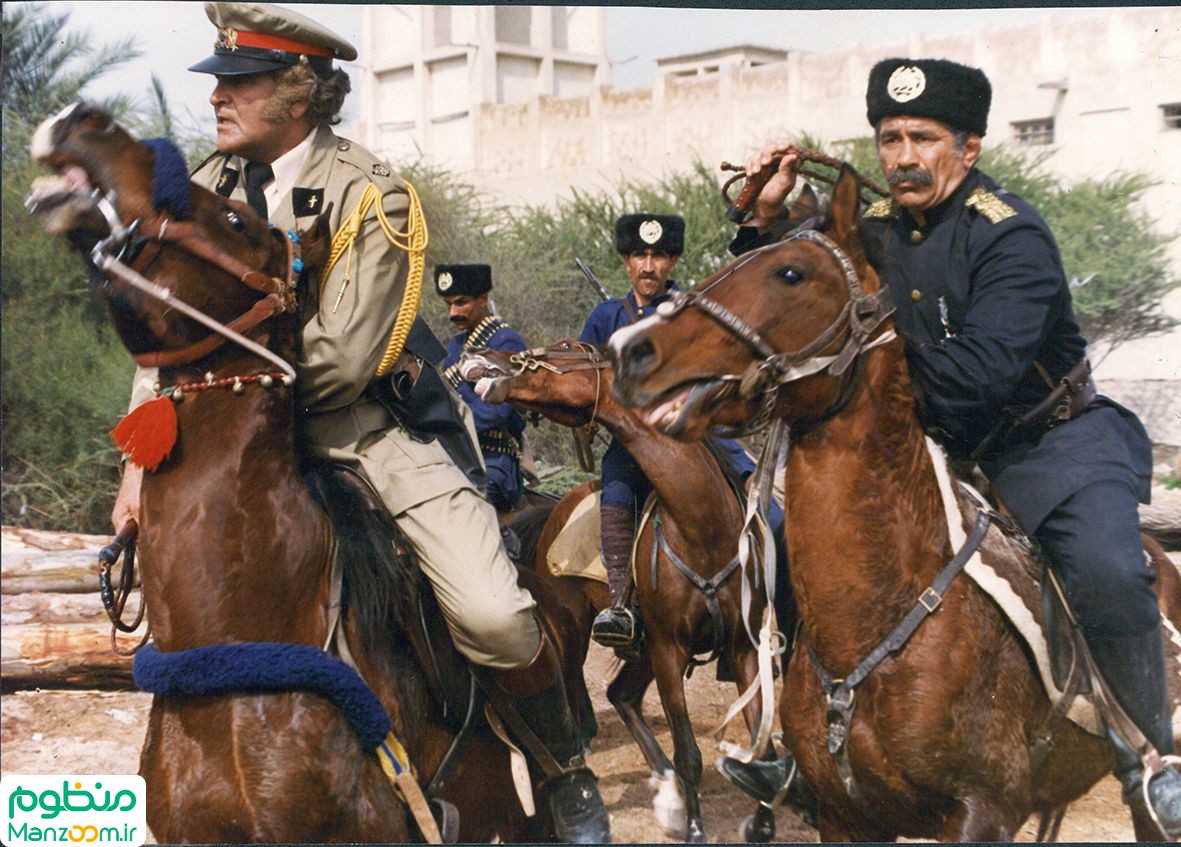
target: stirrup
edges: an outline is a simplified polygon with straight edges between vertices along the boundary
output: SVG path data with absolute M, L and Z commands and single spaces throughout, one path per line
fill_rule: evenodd
M 1168 754 L 1170 755 L 1160 755 L 1159 758 L 1162 768 L 1154 773 L 1151 768 L 1146 766 L 1142 767 L 1141 784 L 1141 794 L 1148 815 L 1160 834 L 1168 841 L 1174 841 L 1176 836 L 1171 836 L 1161 822 L 1153 805 L 1149 793 L 1149 783 L 1171 765 L 1181 774 L 1181 755 Z
M 632 609 L 625 606 L 616 606 L 612 605 L 598 614 L 591 628 L 591 638 L 600 645 L 613 648 L 628 648 L 634 646 L 637 640 L 638 623 L 637 618 Z M 609 621 L 600 622 L 599 618 L 608 611 L 611 615 L 610 623 L 616 623 L 619 617 L 627 618 L 627 633 L 609 630 L 604 627 Z

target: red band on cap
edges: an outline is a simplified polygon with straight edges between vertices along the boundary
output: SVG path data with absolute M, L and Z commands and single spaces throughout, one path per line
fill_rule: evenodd
M 266 49 L 278 49 L 286 52 L 297 53 L 321 57 L 332 58 L 334 54 L 332 50 L 299 42 L 274 35 L 237 31 L 236 46 Z

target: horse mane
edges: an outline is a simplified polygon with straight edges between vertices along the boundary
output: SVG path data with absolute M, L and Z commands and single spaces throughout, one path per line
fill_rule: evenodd
M 333 466 L 320 463 L 309 463 L 304 475 L 312 496 L 328 515 L 333 526 L 337 544 L 337 555 L 342 564 L 343 583 L 341 604 L 353 620 L 367 650 L 377 656 L 399 647 L 412 648 L 407 634 L 417 622 L 420 573 L 411 555 L 398 555 L 390 528 L 365 502 L 356 490 L 341 480 Z
M 528 506 L 510 518 L 505 525 L 515 533 L 520 543 L 520 551 L 521 567 L 532 568 L 539 540 L 546 523 L 557 503 L 553 502 Z
M 746 490 L 744 482 L 731 463 L 729 451 L 724 448 L 717 437 L 708 434 L 702 441 L 714 461 L 722 473 L 730 487 L 738 498 L 741 511 L 745 511 L 747 503 Z

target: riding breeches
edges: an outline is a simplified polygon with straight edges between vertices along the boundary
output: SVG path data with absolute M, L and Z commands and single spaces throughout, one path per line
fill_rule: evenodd
M 494 508 L 470 483 L 437 441 L 420 442 L 393 424 L 384 406 L 364 399 L 344 409 L 307 418 L 303 432 L 315 457 L 348 466 L 362 473 L 372 484 L 419 557 L 420 565 L 432 584 L 458 650 L 474 663 L 497 670 L 526 666 L 537 652 L 541 632 L 532 614 L 535 604 L 531 595 L 517 584 L 516 569 L 503 549 Z M 469 430 L 475 435 L 465 404 L 461 404 Z
M 1038 527 L 1034 535 L 1060 578 L 1085 633 L 1089 636 L 1111 637 L 1142 634 L 1159 625 L 1160 615 L 1153 585 L 1156 576 L 1148 565 L 1141 543 L 1136 493 L 1124 482 L 1102 481 L 1086 486 L 1057 506 Z
M 650 481 L 632 456 L 618 440 L 613 437 L 601 461 L 602 483 L 601 503 L 605 506 L 613 506 L 629 509 L 636 515 L 652 490 Z

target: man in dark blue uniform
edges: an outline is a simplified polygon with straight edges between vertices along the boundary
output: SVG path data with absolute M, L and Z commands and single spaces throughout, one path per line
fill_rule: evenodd
M 868 252 L 897 304 L 896 327 L 904 339 L 921 421 L 952 456 L 975 460 L 1024 530 L 1035 538 L 1063 581 L 1094 658 L 1129 717 L 1161 754 L 1173 753 L 1171 709 L 1165 685 L 1159 610 L 1140 542 L 1137 502 L 1148 502 L 1152 448 L 1141 422 L 1130 411 L 1095 393 L 1058 248 L 1050 229 L 1034 209 L 975 168 L 986 127 L 992 88 L 982 71 L 944 60 L 889 59 L 872 68 L 867 89 L 867 112 L 892 197 L 870 206 L 861 225 Z M 757 200 L 755 214 L 730 247 L 737 254 L 779 235 L 783 204 L 801 164 L 792 144 L 769 147 L 746 164 L 751 173 L 781 156 L 780 166 Z M 1170 765 L 1151 777 L 1148 789 L 1152 809 L 1171 838 L 1181 834 L 1181 774 Z M 751 767 L 729 760 L 723 767 L 740 786 L 764 797 L 784 770 L 783 763 Z M 1141 803 L 1145 763 L 1112 734 L 1126 803 Z
M 517 352 L 528 348 L 521 335 L 491 310 L 489 300 L 492 283 L 491 267 L 485 264 L 438 265 L 435 272 L 435 289 L 448 305 L 450 323 L 458 331 L 447 343 L 443 363 L 444 375 L 471 409 L 487 475 L 486 495 L 498 511 L 511 511 L 521 504 L 523 492 L 520 458 L 525 422 L 520 413 L 509 403 L 486 403 L 459 374 L 458 361 L 464 350 L 479 347 Z
M 670 276 L 683 252 L 684 220 L 679 216 L 641 213 L 620 216 L 615 225 L 616 246 L 631 280 L 632 288 L 625 296 L 600 303 L 589 316 L 580 335 L 580 341 L 602 347 L 616 330 L 654 313 L 658 305 L 668 299 L 677 286 Z M 602 459 L 602 488 L 600 509 L 601 550 L 608 577 L 611 605 L 598 614 L 592 626 L 592 636 L 598 643 L 625 651 L 634 648 L 638 634 L 636 617 L 627 600 L 631 551 L 638 514 L 651 490 L 651 484 L 639 466 L 619 441 L 613 437 Z M 754 463 L 737 442 L 722 439 L 737 473 L 744 478 L 754 471 Z

